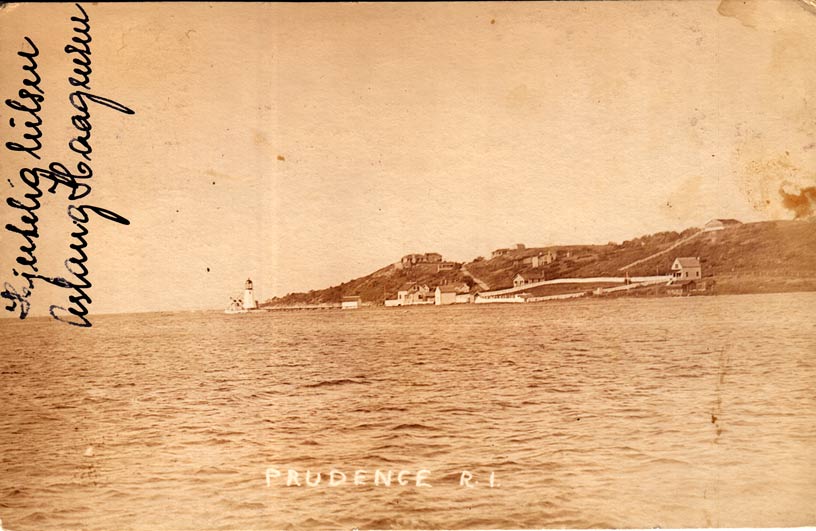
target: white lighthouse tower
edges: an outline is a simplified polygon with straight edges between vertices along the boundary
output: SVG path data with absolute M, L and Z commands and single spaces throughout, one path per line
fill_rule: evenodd
M 257 304 L 254 296 L 253 287 L 253 282 L 248 278 L 245 284 L 245 288 L 243 298 L 243 309 L 248 310 L 256 308 Z

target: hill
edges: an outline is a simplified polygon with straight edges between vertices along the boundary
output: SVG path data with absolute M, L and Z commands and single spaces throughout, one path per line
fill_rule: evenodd
M 383 304 L 385 299 L 395 297 L 399 288 L 408 283 L 426 284 L 432 289 L 441 284 L 468 283 L 469 278 L 461 272 L 461 264 L 456 264 L 452 270 L 438 271 L 438 264 L 418 264 L 410 268 L 401 269 L 395 264 L 391 264 L 369 275 L 321 290 L 315 290 L 303 293 L 290 293 L 283 297 L 273 298 L 260 305 L 268 306 L 335 303 L 340 301 L 343 296 L 352 295 L 359 295 L 365 303 Z
M 347 295 L 359 295 L 365 303 L 381 304 L 388 298 L 395 298 L 398 288 L 407 283 L 427 284 L 431 289 L 442 284 L 467 283 L 473 292 L 484 290 L 475 279 L 495 290 L 512 286 L 514 278 L 519 274 L 526 278 L 544 279 L 610 276 L 639 276 L 668 274 L 673 260 L 679 256 L 699 256 L 703 265 L 703 276 L 715 278 L 718 293 L 741 293 L 783 291 L 816 290 L 816 223 L 812 220 L 796 220 L 739 224 L 719 231 L 705 232 L 695 227 L 681 232 L 663 232 L 643 236 L 617 244 L 612 242 L 604 245 L 571 245 L 497 250 L 490 259 L 478 258 L 466 264 L 452 264 L 453 269 L 443 270 L 433 263 L 401 267 L 399 262 L 385 267 L 369 275 L 325 289 L 291 294 L 267 301 L 261 306 L 332 303 Z

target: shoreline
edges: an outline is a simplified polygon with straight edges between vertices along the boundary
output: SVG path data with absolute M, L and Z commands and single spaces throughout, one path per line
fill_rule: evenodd
M 462 303 L 441 305 L 429 304 L 415 304 L 389 307 L 381 304 L 366 304 L 354 310 L 367 310 L 386 309 L 390 310 L 426 307 L 485 307 L 531 305 L 593 300 L 599 301 L 613 299 L 629 298 L 634 299 L 651 299 L 674 298 L 683 299 L 691 297 L 711 297 L 735 295 L 755 295 L 801 293 L 811 293 L 816 292 L 816 277 L 801 279 L 805 282 L 788 282 L 793 279 L 787 278 L 786 285 L 767 285 L 757 289 L 742 289 L 730 283 L 736 279 L 729 279 L 724 282 L 718 280 L 716 286 L 711 291 L 684 295 L 672 295 L 665 292 L 665 286 L 649 286 L 622 292 L 597 295 L 576 292 L 561 294 L 563 297 L 544 300 L 521 302 L 506 302 Z M 286 311 L 342 310 L 339 303 L 335 306 L 318 305 L 267 306 L 248 313 Z

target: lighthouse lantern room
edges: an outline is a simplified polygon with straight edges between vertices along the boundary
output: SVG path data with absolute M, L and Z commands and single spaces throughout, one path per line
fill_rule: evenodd
M 253 282 L 248 278 L 245 284 L 245 289 L 243 297 L 243 306 L 244 310 L 255 309 L 258 303 L 255 300 L 253 289 Z

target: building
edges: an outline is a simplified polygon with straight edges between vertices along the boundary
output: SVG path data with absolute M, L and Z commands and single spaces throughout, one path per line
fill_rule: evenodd
M 411 282 L 400 287 L 397 293 L 397 305 L 406 305 L 409 295 L 411 291 L 414 286 Z
M 491 257 L 494 258 L 498 257 L 503 256 L 510 252 L 510 249 L 506 248 L 500 248 L 502 249 L 497 249 L 493 251 Z
M 544 253 L 540 253 L 536 256 L 532 256 L 529 261 L 530 265 L 534 268 L 538 268 L 543 266 L 548 265 L 556 261 L 562 253 L 555 249 L 549 249 Z
M 419 285 L 409 282 L 401 286 L 397 293 L 397 298 L 387 302 L 387 306 L 403 306 L 419 304 L 429 304 L 433 298 L 430 288 L 426 285 Z
M 701 280 L 702 274 L 701 263 L 699 257 L 677 257 L 671 267 L 672 277 L 673 277 L 672 282 L 690 280 Z
M 455 297 L 455 302 L 458 304 L 472 303 L 473 301 L 473 295 L 469 293 L 457 293 Z
M 666 291 L 668 295 L 678 296 L 689 295 L 691 292 L 696 291 L 697 284 L 695 280 L 684 280 L 682 281 L 674 282 L 666 287 Z
M 254 297 L 253 284 L 252 279 L 247 279 L 245 283 L 245 288 L 243 296 L 242 307 L 245 310 L 256 309 L 258 304 Z
M 422 254 L 415 253 L 406 255 L 396 264 L 397 268 L 402 269 L 410 268 L 420 264 L 434 264 L 442 262 L 442 255 L 438 253 L 426 253 Z
M 454 262 L 439 262 L 437 266 L 437 272 L 444 271 L 453 270 L 455 269 L 457 264 Z
M 435 292 L 435 296 L 434 300 L 436 305 L 440 305 L 455 304 L 457 296 L 457 290 L 456 286 L 450 285 L 445 285 L 441 286 L 437 286 Z
M 513 287 L 519 287 L 528 284 L 538 282 L 545 280 L 544 275 L 539 272 L 531 271 L 523 271 L 519 273 L 514 277 L 513 282 Z
M 341 309 L 356 309 L 360 308 L 362 304 L 361 297 L 357 296 L 343 296 L 341 303 Z
M 724 230 L 727 228 L 736 226 L 741 224 L 741 222 L 735 219 L 712 219 L 704 225 L 703 232 L 710 232 Z

